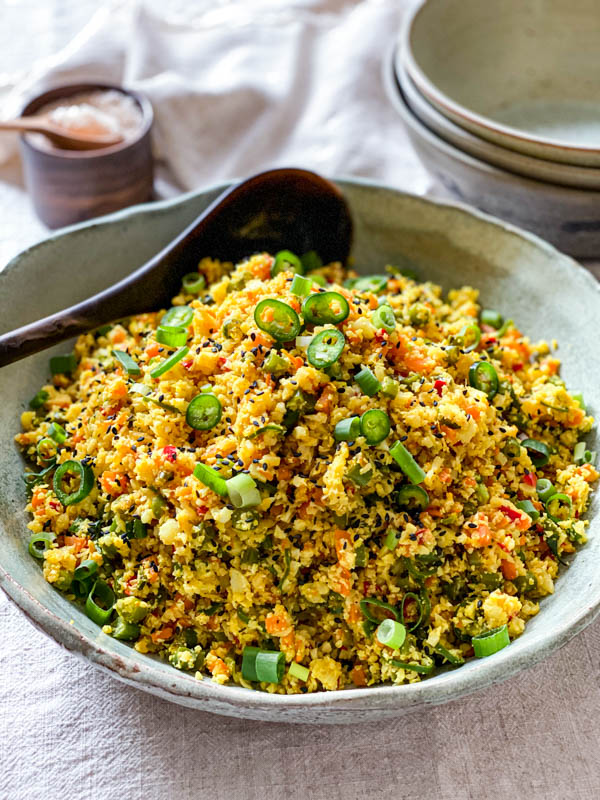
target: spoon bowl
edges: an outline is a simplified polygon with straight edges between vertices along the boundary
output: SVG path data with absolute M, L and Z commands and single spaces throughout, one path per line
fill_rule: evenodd
M 112 133 L 103 134 L 71 130 L 54 122 L 46 115 L 22 117 L 12 120 L 0 122 L 0 130 L 9 130 L 24 133 L 40 133 L 44 135 L 56 146 L 62 149 L 81 150 L 90 150 L 113 146 L 123 141 L 123 135 Z
M 195 270 L 201 257 L 208 256 L 234 262 L 254 252 L 289 249 L 299 253 L 316 250 L 325 263 L 347 260 L 352 240 L 352 221 L 349 209 L 341 192 L 333 183 L 310 171 L 288 168 L 262 172 L 227 189 L 178 236 L 153 258 L 113 286 L 74 306 L 0 336 L 0 367 L 116 319 L 170 304 L 170 299 L 180 289 L 182 275 Z

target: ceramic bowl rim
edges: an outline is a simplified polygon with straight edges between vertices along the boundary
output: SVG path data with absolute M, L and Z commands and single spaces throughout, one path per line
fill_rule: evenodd
M 524 130 L 505 125 L 478 113 L 458 102 L 437 87 L 420 66 L 412 47 L 412 37 L 413 29 L 418 18 L 425 10 L 440 0 L 422 0 L 409 12 L 403 23 L 400 36 L 408 73 L 421 93 L 435 105 L 447 112 L 470 124 L 517 142 L 522 142 L 544 148 L 554 152 L 561 152 L 581 154 L 600 155 L 600 147 L 576 145 L 571 142 L 547 138 L 539 135 L 527 134 Z
M 404 713 L 419 707 L 438 704 L 459 698 L 505 680 L 523 669 L 533 665 L 565 644 L 591 622 L 600 612 L 600 585 L 594 602 L 581 607 L 573 617 L 541 635 L 532 636 L 515 655 L 508 647 L 493 658 L 470 663 L 470 671 L 450 670 L 428 681 L 400 686 L 387 685 L 301 695 L 280 695 L 248 690 L 235 686 L 218 686 L 209 680 L 199 681 L 178 672 L 169 680 L 155 667 L 152 660 L 138 661 L 139 655 L 120 655 L 111 648 L 111 638 L 92 640 L 79 631 L 64 618 L 49 610 L 10 574 L 0 562 L 0 587 L 37 627 L 65 648 L 126 683 L 175 702 L 215 713 L 264 719 L 270 717 L 272 721 L 314 722 L 318 710 L 324 715 L 320 722 L 353 723 L 362 713 L 368 719 Z M 498 229 L 498 233 L 526 241 L 553 258 L 559 258 L 568 269 L 575 270 L 592 292 L 600 293 L 600 286 L 590 273 L 575 261 L 535 235 L 463 204 L 430 199 L 399 190 L 370 179 L 342 176 L 331 179 L 342 187 L 355 185 L 406 197 L 425 206 L 450 210 Z M 159 214 L 197 198 L 226 188 L 232 184 L 228 180 L 164 201 L 143 204 L 99 218 L 67 227 L 24 250 L 9 262 L 4 271 L 18 269 L 23 256 L 79 231 L 117 223 L 135 216 Z
M 596 189 L 558 184 L 519 174 L 497 166 L 464 151 L 444 139 L 428 127 L 412 110 L 408 105 L 396 78 L 393 62 L 394 50 L 390 49 L 390 56 L 383 62 L 383 79 L 385 86 L 386 94 L 406 125 L 412 128 L 416 135 L 425 140 L 434 148 L 443 152 L 448 157 L 461 162 L 468 168 L 488 173 L 491 178 L 496 177 L 523 185 L 529 189 L 537 192 L 550 191 L 555 195 L 566 194 L 572 197 L 586 197 L 600 196 L 600 189 Z
M 558 161 L 550 161 L 533 155 L 508 148 L 477 135 L 471 130 L 463 128 L 451 119 L 443 115 L 419 89 L 409 74 L 405 60 L 405 52 L 397 43 L 393 49 L 394 74 L 408 110 L 434 135 L 471 157 L 482 161 L 497 169 L 506 171 L 537 182 L 587 191 L 600 191 L 600 167 L 590 167 Z M 514 164 L 514 171 L 507 166 L 502 166 L 486 159 L 483 154 L 477 154 L 461 147 L 454 141 L 447 140 L 442 133 L 430 126 L 428 121 L 419 112 L 408 97 L 407 88 L 413 91 L 418 100 L 427 106 L 427 111 L 437 122 L 441 130 L 446 129 L 451 135 L 461 138 L 468 146 L 479 147 L 484 152 L 489 152 L 489 158 L 502 157 Z M 526 171 L 531 167 L 548 170 L 548 177 L 539 177 Z M 596 182 L 595 186 L 579 182 L 585 174 Z M 550 172 L 555 174 L 554 180 L 550 176 Z

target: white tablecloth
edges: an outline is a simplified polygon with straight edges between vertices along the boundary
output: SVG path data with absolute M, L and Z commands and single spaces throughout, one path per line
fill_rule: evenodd
M 181 708 L 124 686 L 68 654 L 33 628 L 0 592 L 0 800 L 69 800 L 78 796 L 96 800 L 269 800 L 286 796 L 290 800 L 350 800 L 388 798 L 419 800 L 546 800 L 597 797 L 600 780 L 600 695 L 598 663 L 600 623 L 596 623 L 547 661 L 507 683 L 459 701 L 380 724 L 346 727 L 272 725 L 222 718 Z M 233 0 L 136 4 L 116 1 L 99 7 L 91 0 L 49 0 L 45 4 L 0 0 L 0 93 L 3 117 L 17 111 L 24 97 L 37 86 L 88 77 L 118 80 L 148 91 L 157 109 L 156 148 L 161 164 L 160 192 L 168 193 L 279 164 L 305 165 L 329 174 L 348 173 L 374 177 L 422 193 L 431 188 L 382 92 L 380 77 L 381 60 L 393 39 L 406 3 L 399 0 Z M 44 234 L 21 187 L 19 169 L 10 138 L 0 139 L 0 264 Z M 78 27 L 94 12 L 83 31 Z

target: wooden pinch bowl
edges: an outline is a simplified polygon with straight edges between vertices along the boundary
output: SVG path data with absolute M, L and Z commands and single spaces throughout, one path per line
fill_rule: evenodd
M 36 114 L 46 105 L 57 100 L 66 100 L 82 93 L 98 91 L 119 91 L 133 98 L 141 110 L 142 118 L 139 130 L 134 138 L 129 138 L 112 146 L 89 150 L 74 150 L 38 147 L 34 137 L 26 134 L 20 136 L 20 147 L 26 186 L 38 217 L 50 228 L 58 228 L 128 207 L 151 199 L 153 183 L 153 160 L 151 148 L 151 129 L 153 122 L 153 110 L 150 102 L 144 95 L 115 85 L 95 83 L 81 83 L 61 86 L 44 92 L 28 102 L 22 112 L 24 117 Z

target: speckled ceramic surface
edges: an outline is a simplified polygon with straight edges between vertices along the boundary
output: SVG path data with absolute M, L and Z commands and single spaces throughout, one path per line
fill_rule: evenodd
M 456 198 L 528 230 L 548 240 L 562 251 L 579 258 L 594 258 L 600 256 L 600 191 L 577 189 L 530 179 L 496 167 L 472 156 L 455 147 L 431 131 L 409 108 L 396 80 L 392 53 L 383 66 L 383 77 L 390 101 L 399 113 L 415 151 L 429 173 Z
M 426 0 L 408 17 L 402 39 L 408 71 L 421 92 L 445 115 L 461 126 L 493 142 L 520 152 L 558 162 L 600 167 L 600 82 L 598 68 L 598 54 L 600 47 L 600 13 L 597 0 L 544 0 L 536 2 L 513 0 Z
M 401 687 L 389 686 L 296 696 L 279 696 L 199 681 L 108 637 L 79 610 L 44 581 L 38 564 L 28 556 L 21 459 L 13 442 L 21 411 L 44 379 L 49 351 L 0 370 L 0 585 L 35 624 L 63 646 L 132 685 L 184 705 L 221 714 L 265 720 L 322 723 L 354 723 L 397 715 L 415 708 L 449 701 L 507 678 L 561 646 L 593 619 L 600 607 L 600 517 L 590 525 L 590 540 L 558 583 L 558 592 L 542 602 L 542 612 L 528 624 L 525 634 L 500 653 L 419 683 Z M 355 261 L 362 272 L 379 271 L 385 262 L 415 265 L 423 278 L 441 283 L 445 289 L 468 282 L 480 288 L 485 304 L 515 318 L 531 337 L 559 337 L 564 365 L 563 374 L 569 385 L 583 392 L 593 414 L 600 408 L 597 380 L 600 369 L 600 353 L 595 340 L 600 309 L 600 287 L 586 271 L 542 241 L 465 208 L 441 204 L 354 179 L 340 182 L 356 219 Z M 139 208 L 65 231 L 20 254 L 0 276 L 0 330 L 9 329 L 81 299 L 123 277 L 171 239 L 217 195 L 221 186 L 173 201 Z M 596 498 L 589 514 L 593 518 L 600 504 Z
M 600 168 L 579 166 L 551 161 L 523 154 L 499 145 L 480 137 L 461 127 L 445 116 L 421 94 L 407 72 L 401 48 L 396 48 L 394 59 L 396 78 L 404 95 L 406 103 L 415 116 L 436 134 L 450 144 L 470 155 L 505 170 L 538 180 L 581 189 L 600 190 Z

